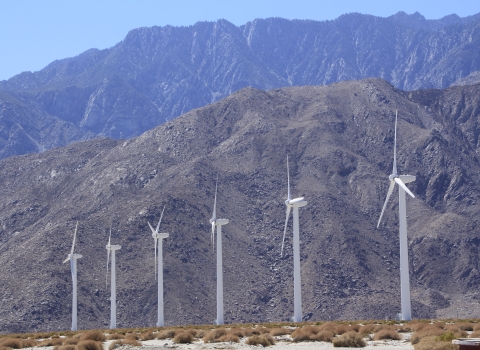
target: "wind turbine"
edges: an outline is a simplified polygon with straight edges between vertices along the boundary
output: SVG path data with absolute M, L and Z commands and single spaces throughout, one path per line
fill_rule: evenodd
M 163 289 L 163 239 L 168 237 L 170 235 L 167 233 L 159 233 L 159 229 L 162 219 L 165 207 L 164 205 L 161 216 L 155 231 L 149 221 L 148 224 L 152 232 L 152 236 L 155 242 L 155 268 L 157 268 L 157 242 L 158 244 L 158 249 L 159 253 L 158 262 L 158 306 L 157 327 L 164 327 L 164 312 Z M 157 273 L 154 274 L 157 275 Z
M 394 154 L 393 163 L 393 169 L 392 173 L 389 177 L 390 184 L 387 195 L 377 226 L 378 229 L 387 204 L 395 186 L 395 183 L 398 184 L 399 194 L 399 229 L 400 251 L 401 296 L 401 308 L 402 320 L 411 321 L 411 307 L 410 294 L 409 275 L 408 252 L 406 204 L 406 199 L 405 192 L 409 194 L 412 198 L 415 198 L 414 194 L 407 188 L 405 184 L 415 181 L 416 177 L 412 175 L 397 175 L 396 152 L 396 141 L 397 119 L 397 112 L 396 110 L 395 123 Z
M 111 227 L 110 231 L 108 243 L 106 247 L 107 251 L 107 280 L 108 278 L 108 266 L 110 258 L 110 251 L 111 253 L 111 266 L 112 264 L 111 271 L 111 308 L 110 325 L 110 329 L 116 329 L 116 281 L 115 258 L 115 251 L 121 249 L 121 245 L 111 245 Z
M 72 276 L 73 287 L 72 294 L 72 326 L 71 330 L 76 332 L 77 328 L 77 260 L 83 257 L 79 254 L 74 254 L 74 250 L 75 244 L 78 225 L 78 221 L 77 221 L 74 234 L 73 241 L 70 254 L 68 254 L 67 259 L 64 260 L 63 263 L 70 261 L 71 272 Z
M 288 154 L 287 157 L 287 168 L 288 190 L 288 197 L 285 202 L 286 208 L 286 218 L 281 251 L 281 257 L 283 255 L 284 242 L 291 209 L 293 207 L 293 241 L 294 263 L 294 322 L 302 322 L 302 308 L 301 285 L 300 258 L 299 220 L 299 208 L 307 205 L 307 201 L 304 201 L 304 197 L 292 199 L 291 200 L 289 171 Z
M 224 323 L 223 312 L 223 282 L 222 249 L 222 239 L 221 226 L 229 223 L 229 219 L 216 219 L 216 199 L 217 195 L 218 177 L 217 179 L 215 193 L 214 206 L 212 218 L 210 220 L 212 227 L 212 244 L 214 243 L 215 227 L 217 227 L 217 318 L 216 320 L 218 326 Z

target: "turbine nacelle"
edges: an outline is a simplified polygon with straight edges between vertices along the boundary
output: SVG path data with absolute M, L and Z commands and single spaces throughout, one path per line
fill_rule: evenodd
M 121 245 L 106 245 L 106 249 L 111 251 L 114 250 L 119 250 L 121 249 Z
M 299 197 L 301 198 L 297 198 L 290 200 L 287 199 L 285 202 L 286 206 L 293 207 L 302 207 L 307 205 L 307 201 L 304 201 L 304 197 Z
M 229 219 L 216 219 L 215 224 L 216 226 L 225 225 L 229 223 Z
M 169 233 L 152 233 L 152 237 L 158 239 L 164 239 L 168 237 L 169 237 Z
M 76 260 L 82 258 L 83 256 L 79 254 L 68 254 L 68 256 L 66 260 L 65 259 L 63 263 L 65 263 L 71 260 Z

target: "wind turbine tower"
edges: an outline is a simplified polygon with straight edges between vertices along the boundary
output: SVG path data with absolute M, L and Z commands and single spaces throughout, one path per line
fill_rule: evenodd
M 377 226 L 378 229 L 387 204 L 396 184 L 398 185 L 399 193 L 399 230 L 400 252 L 401 303 L 401 309 L 402 319 L 409 322 L 412 318 L 411 313 L 411 301 L 410 296 L 408 252 L 407 226 L 406 203 L 406 198 L 405 193 L 407 193 L 413 198 L 415 198 L 414 194 L 407 188 L 405 184 L 415 181 L 416 177 L 412 175 L 398 175 L 397 171 L 396 156 L 396 141 L 397 119 L 397 113 L 396 111 L 395 122 L 394 153 L 393 162 L 393 170 L 389 178 L 390 183 L 386 198 Z
M 288 190 L 287 199 L 285 202 L 286 208 L 286 218 L 281 251 L 281 257 L 283 254 L 284 242 L 291 209 L 293 208 L 293 241 L 294 263 L 294 322 L 302 322 L 302 304 L 301 289 L 300 250 L 299 227 L 299 208 L 307 205 L 307 201 L 302 197 L 291 199 L 289 169 L 288 156 L 287 154 L 287 168 Z
M 121 249 L 121 245 L 111 245 L 111 227 L 110 232 L 108 243 L 106 247 L 107 251 L 107 279 L 108 277 L 108 267 L 110 256 L 110 251 L 111 253 L 111 299 L 111 308 L 110 325 L 110 329 L 116 329 L 116 279 L 115 256 L 115 251 Z
M 215 230 L 215 226 L 217 229 L 217 317 L 216 322 L 218 326 L 224 324 L 223 309 L 223 283 L 222 242 L 222 233 L 221 229 L 223 225 L 229 224 L 229 219 L 216 219 L 216 199 L 217 195 L 218 177 L 217 180 L 215 193 L 214 206 L 212 218 L 210 220 L 212 227 L 212 233 L 211 237 L 213 246 L 214 248 Z
M 157 327 L 164 327 L 164 316 L 163 283 L 163 239 L 167 238 L 170 235 L 167 233 L 159 233 L 159 229 L 162 219 L 165 207 L 164 205 L 161 215 L 160 219 L 156 228 L 156 230 L 154 230 L 149 221 L 148 224 L 152 232 L 152 236 L 155 242 L 155 266 L 157 269 L 157 243 L 158 245 L 158 301 Z
M 72 292 L 72 324 L 71 331 L 77 331 L 77 260 L 83 257 L 79 254 L 74 254 L 74 250 L 75 244 L 78 225 L 78 221 L 77 221 L 74 234 L 73 241 L 70 254 L 68 254 L 67 259 L 64 260 L 63 263 L 70 261 L 70 263 L 72 278 L 73 287 Z

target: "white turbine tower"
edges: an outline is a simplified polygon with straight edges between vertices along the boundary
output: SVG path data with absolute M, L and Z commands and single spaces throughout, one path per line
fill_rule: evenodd
M 63 263 L 70 261 L 71 272 L 72 276 L 73 287 L 72 294 L 72 326 L 71 330 L 76 332 L 77 328 L 77 259 L 83 258 L 81 254 L 74 254 L 74 250 L 77 231 L 78 225 L 78 221 L 77 221 L 74 234 L 73 241 L 70 254 L 68 254 L 67 259 L 64 260 Z
M 396 156 L 396 141 L 397 119 L 397 113 L 396 111 L 395 124 L 394 153 L 393 164 L 393 169 L 392 173 L 389 177 L 390 184 L 387 195 L 377 226 L 378 229 L 387 204 L 392 193 L 396 183 L 398 184 L 399 194 L 399 229 L 400 251 L 401 296 L 401 308 L 402 320 L 411 321 L 411 307 L 410 294 L 409 275 L 408 252 L 406 204 L 406 199 L 405 192 L 409 194 L 412 198 L 415 198 L 414 194 L 407 188 L 405 184 L 415 181 L 416 177 L 412 175 L 397 175 Z
M 152 232 L 152 237 L 154 238 L 155 246 L 155 268 L 157 268 L 157 243 L 159 252 L 158 261 L 158 304 L 157 327 L 164 327 L 164 312 L 163 289 L 163 239 L 167 238 L 170 235 L 167 233 L 159 233 L 159 229 L 162 219 L 165 207 L 164 205 L 161 216 L 155 231 L 149 221 L 148 224 Z M 157 273 L 154 274 L 157 275 Z
M 108 243 L 106 247 L 107 251 L 107 282 L 108 280 L 108 266 L 110 258 L 110 251 L 111 253 L 111 266 L 112 264 L 111 271 L 111 308 L 110 325 L 110 329 L 116 329 L 116 280 L 115 257 L 115 251 L 121 249 L 121 245 L 111 245 L 111 227 L 110 231 Z
M 293 207 L 293 240 L 294 262 L 294 322 L 302 322 L 302 308 L 301 285 L 300 256 L 299 222 L 299 208 L 307 205 L 307 201 L 304 201 L 304 197 L 291 199 L 289 173 L 288 154 L 287 156 L 287 168 L 288 190 L 288 197 L 285 202 L 286 208 L 286 218 L 281 251 L 281 255 L 283 255 L 284 242 L 291 209 Z
M 223 312 L 223 276 L 222 253 L 222 237 L 221 226 L 229 223 L 229 219 L 216 219 L 216 199 L 217 193 L 218 177 L 217 179 L 215 193 L 214 206 L 212 218 L 210 220 L 212 227 L 212 244 L 214 244 L 215 231 L 215 227 L 217 227 L 217 317 L 216 322 L 218 326 L 224 323 Z

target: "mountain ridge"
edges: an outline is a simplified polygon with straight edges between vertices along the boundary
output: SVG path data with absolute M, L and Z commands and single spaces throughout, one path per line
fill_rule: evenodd
M 465 299 L 480 300 L 478 289 L 480 241 L 478 235 L 480 168 L 475 139 L 479 133 L 475 121 L 479 86 L 458 86 L 440 90 L 401 91 L 379 78 L 320 86 L 291 87 L 264 91 L 247 87 L 213 104 L 192 111 L 129 140 L 93 139 L 37 154 L 11 157 L 0 161 L 0 265 L 7 267 L 0 271 L 0 326 L 3 332 L 66 329 L 70 322 L 71 273 L 62 263 L 69 251 L 76 220 L 80 221 L 76 250 L 85 257 L 78 262 L 79 329 L 107 327 L 109 314 L 109 289 L 105 287 L 105 245 L 112 226 L 112 243 L 123 245 L 117 256 L 118 327 L 153 325 L 156 319 L 156 285 L 154 279 L 153 243 L 147 223 L 159 219 L 163 205 L 167 204 L 161 227 L 171 235 L 164 242 L 165 319 L 166 325 L 211 323 L 215 317 L 215 255 L 212 251 L 209 224 L 218 174 L 217 214 L 231 221 L 223 228 L 225 321 L 231 323 L 289 320 L 293 311 L 293 278 L 291 228 L 289 224 L 283 258 L 279 255 L 285 218 L 286 176 L 286 155 L 289 155 L 292 196 L 304 196 L 309 204 L 300 211 L 303 311 L 305 320 L 352 319 L 375 319 L 394 316 L 400 308 L 398 225 L 398 207 L 395 193 L 387 207 L 380 229 L 375 229 L 386 194 L 392 165 L 395 109 L 399 112 L 397 158 L 399 171 L 415 175 L 417 179 L 410 187 L 417 199 L 407 199 L 413 318 L 450 317 L 474 317 L 480 310 Z M 35 259 L 24 258 L 35 253 Z

